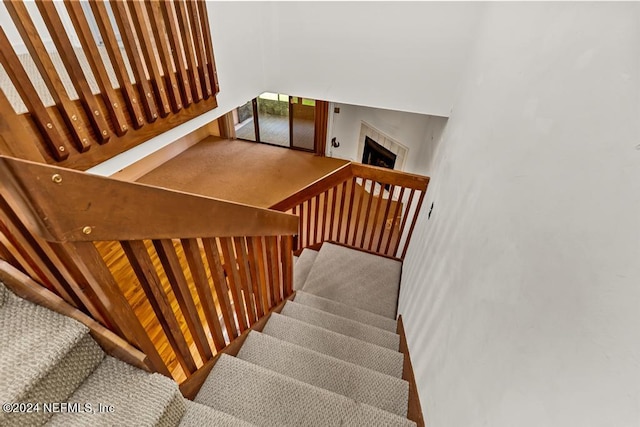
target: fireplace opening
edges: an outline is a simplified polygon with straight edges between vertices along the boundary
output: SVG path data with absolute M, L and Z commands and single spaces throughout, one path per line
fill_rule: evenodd
M 364 164 L 393 169 L 395 165 L 397 155 L 393 153 L 366 135 L 363 153 L 362 162 Z

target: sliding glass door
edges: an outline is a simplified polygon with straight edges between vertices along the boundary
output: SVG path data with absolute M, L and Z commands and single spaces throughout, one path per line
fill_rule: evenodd
M 234 118 L 236 137 L 240 139 L 308 151 L 314 151 L 315 147 L 316 119 L 316 104 L 315 100 L 274 93 L 267 92 L 239 107 L 234 112 Z

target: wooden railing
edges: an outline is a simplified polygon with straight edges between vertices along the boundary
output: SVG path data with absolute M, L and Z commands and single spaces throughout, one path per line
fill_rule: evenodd
M 157 1 L 121 0 L 80 2 L 76 0 L 65 0 L 57 6 L 51 1 L 38 1 L 29 9 L 23 0 L 3 0 L 15 27 L 29 53 L 22 59 L 5 34 L 10 30 L 0 27 L 0 62 L 27 111 L 18 113 L 10 101 L 14 98 L 0 89 L 0 154 L 84 170 L 205 112 L 216 107 L 217 80 L 206 4 L 204 0 L 167 0 Z M 42 18 L 56 50 L 50 49 L 36 24 L 36 18 Z M 87 82 L 91 74 L 100 92 L 95 95 Z M 74 100 L 69 87 L 63 84 L 67 76 L 78 97 Z M 72 23 L 75 35 L 71 35 L 64 25 L 64 21 Z M 33 61 L 38 71 L 31 71 L 22 64 Z M 52 98 L 53 106 L 49 106 L 48 95 Z M 117 80 L 117 87 L 112 83 L 112 77 Z
M 123 182 L 66 169 L 0 156 L 0 256 L 73 306 L 87 314 L 146 355 L 150 369 L 173 377 L 180 382 L 188 378 L 272 308 L 292 293 L 292 264 L 293 236 L 298 231 L 297 219 L 294 215 L 139 184 Z M 121 254 L 120 271 L 108 264 L 105 246 L 117 251 Z M 124 270 L 132 271 L 130 283 L 120 283 Z
M 354 163 L 350 163 L 315 182 L 271 207 L 273 209 L 294 214 L 300 217 L 298 236 L 296 243 L 297 250 L 326 241 L 333 241 L 385 256 L 404 259 L 426 191 L 429 181 L 428 177 Z

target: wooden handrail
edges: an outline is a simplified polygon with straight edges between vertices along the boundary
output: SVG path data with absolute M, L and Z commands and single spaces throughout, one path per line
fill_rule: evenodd
M 290 212 L 300 217 L 296 251 L 327 241 L 348 245 L 368 252 L 399 259 L 404 259 L 429 182 L 429 177 L 355 163 L 349 163 L 270 207 L 285 212 Z
M 297 230 L 297 220 L 295 216 L 242 204 L 136 183 L 125 182 L 66 169 L 7 157 L 0 155 L 0 188 L 5 198 L 16 210 L 28 214 L 24 218 L 39 235 L 47 240 L 56 242 L 155 239 L 296 234 Z

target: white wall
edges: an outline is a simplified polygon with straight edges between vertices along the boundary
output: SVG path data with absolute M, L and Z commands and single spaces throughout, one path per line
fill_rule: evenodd
M 448 116 L 454 99 L 455 91 L 484 5 L 478 3 L 411 2 L 274 2 L 271 27 L 275 30 L 273 42 L 278 50 L 270 64 L 269 90 L 349 104 L 363 105 L 443 116 Z
M 403 315 L 427 425 L 434 427 L 593 426 L 638 427 L 640 421 L 640 226 L 640 7 L 636 3 L 494 3 L 489 9 L 441 143 L 429 192 L 404 265 L 399 310 Z M 426 219 L 432 200 L 435 204 L 431 220 Z
M 359 162 L 363 153 L 357 153 L 362 121 L 366 122 L 407 147 L 409 149 L 404 171 L 416 173 L 428 173 L 428 169 L 434 148 L 439 141 L 439 137 L 446 122 L 446 118 L 433 116 L 345 104 L 335 103 L 335 107 L 340 108 L 340 113 L 329 112 L 333 117 L 333 124 L 331 128 L 331 137 L 336 137 L 341 146 L 333 149 L 329 143 L 327 149 L 331 151 L 330 156 Z

